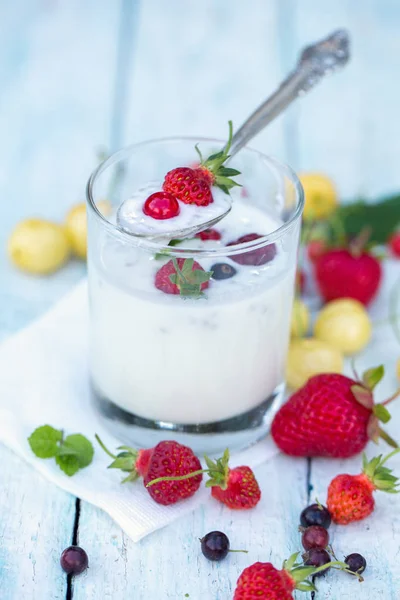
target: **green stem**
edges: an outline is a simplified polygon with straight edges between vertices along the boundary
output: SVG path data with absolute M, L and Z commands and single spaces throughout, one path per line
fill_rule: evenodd
M 111 458 L 116 459 L 117 457 L 117 456 L 111 453 L 104 444 L 96 432 L 95 437 L 96 441 L 97 441 L 106 454 L 110 456 Z
M 385 463 L 391 458 L 395 455 L 399 453 L 400 452 L 400 448 L 397 447 L 397 448 L 390 453 L 381 461 L 380 466 L 381 466 Z
M 210 471 L 207 469 L 201 469 L 182 476 L 166 476 L 157 478 L 149 482 L 145 487 L 149 487 L 163 481 L 182 481 L 196 476 L 202 474 L 207 473 Z
M 248 551 L 246 550 L 231 550 L 230 548 L 229 552 L 236 553 L 248 553 Z

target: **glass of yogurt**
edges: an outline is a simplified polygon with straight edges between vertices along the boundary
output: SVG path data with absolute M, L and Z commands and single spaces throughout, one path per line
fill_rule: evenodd
M 160 189 L 166 173 L 181 165 L 192 166 L 198 159 L 195 149 L 197 142 L 205 156 L 222 147 L 223 141 L 208 139 L 170 138 L 133 145 L 111 156 L 91 175 L 87 190 L 88 212 L 88 262 L 90 305 L 90 371 L 94 401 L 100 413 L 116 436 L 130 445 L 149 447 L 163 439 L 175 439 L 192 447 L 196 452 L 219 452 L 225 448 L 245 447 L 267 434 L 272 418 L 283 400 L 285 363 L 288 344 L 303 199 L 301 184 L 290 168 L 256 151 L 244 148 L 230 161 L 229 166 L 241 172 L 236 181 L 242 185 L 231 190 L 232 207 L 229 213 L 212 228 L 191 239 L 169 239 L 164 221 L 159 221 L 167 234 L 156 237 L 132 234 L 116 220 L 123 203 L 140 204 L 156 189 Z M 112 216 L 103 216 L 98 206 L 106 198 L 113 206 Z M 199 212 L 203 207 L 184 206 L 172 230 L 177 230 L 189 208 Z M 224 206 L 223 192 L 212 186 L 215 207 Z M 209 218 L 210 204 L 204 220 Z

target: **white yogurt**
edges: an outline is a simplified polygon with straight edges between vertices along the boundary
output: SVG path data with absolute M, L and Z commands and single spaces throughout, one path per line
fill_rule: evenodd
M 211 221 L 216 221 L 231 209 L 232 198 L 217 187 L 213 186 L 212 190 L 213 202 L 206 206 L 200 207 L 179 202 L 180 213 L 172 218 L 164 220 L 156 220 L 143 212 L 143 206 L 146 199 L 152 194 L 162 189 L 162 183 L 156 182 L 137 190 L 133 196 L 122 203 L 117 212 L 117 222 L 120 227 L 130 233 L 138 235 L 155 236 L 159 237 L 164 235 L 168 238 L 183 237 L 182 232 L 187 229 L 198 226 Z
M 89 260 L 91 315 L 91 367 L 93 382 L 99 394 L 126 410 L 144 418 L 175 423 L 188 424 L 213 422 L 233 417 L 253 409 L 267 399 L 282 382 L 289 335 L 295 265 L 289 265 L 285 250 L 278 245 L 276 256 L 271 262 L 261 266 L 241 266 L 229 258 L 195 257 L 206 271 L 217 262 L 228 262 L 238 271 L 233 278 L 211 282 L 202 299 L 194 299 L 166 294 L 154 287 L 155 273 L 169 258 L 156 259 L 154 253 L 109 239 L 103 242 L 100 253 L 91 253 Z M 281 224 L 239 197 L 233 204 L 232 212 L 216 226 L 223 236 L 219 242 L 195 240 L 186 241 L 179 247 L 210 249 L 223 246 L 248 233 L 268 234 Z

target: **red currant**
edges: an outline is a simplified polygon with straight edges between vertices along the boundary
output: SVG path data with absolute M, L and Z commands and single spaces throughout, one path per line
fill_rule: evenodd
M 396 257 L 400 257 L 400 232 L 396 232 L 390 237 L 389 241 L 389 245 L 392 252 Z
M 143 211 L 146 215 L 159 220 L 169 219 L 178 215 L 180 211 L 179 203 L 173 195 L 167 192 L 160 191 L 152 194 L 147 198 L 143 207 Z

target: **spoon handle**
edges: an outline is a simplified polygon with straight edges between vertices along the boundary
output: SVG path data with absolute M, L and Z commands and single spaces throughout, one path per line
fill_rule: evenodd
M 325 75 L 346 64 L 350 58 L 349 39 L 348 33 L 344 30 L 337 30 L 325 39 L 307 47 L 302 51 L 296 68 L 281 84 L 277 90 L 250 116 L 233 137 L 230 156 L 234 155 L 268 124 L 291 104 L 296 98 L 312 89 Z

